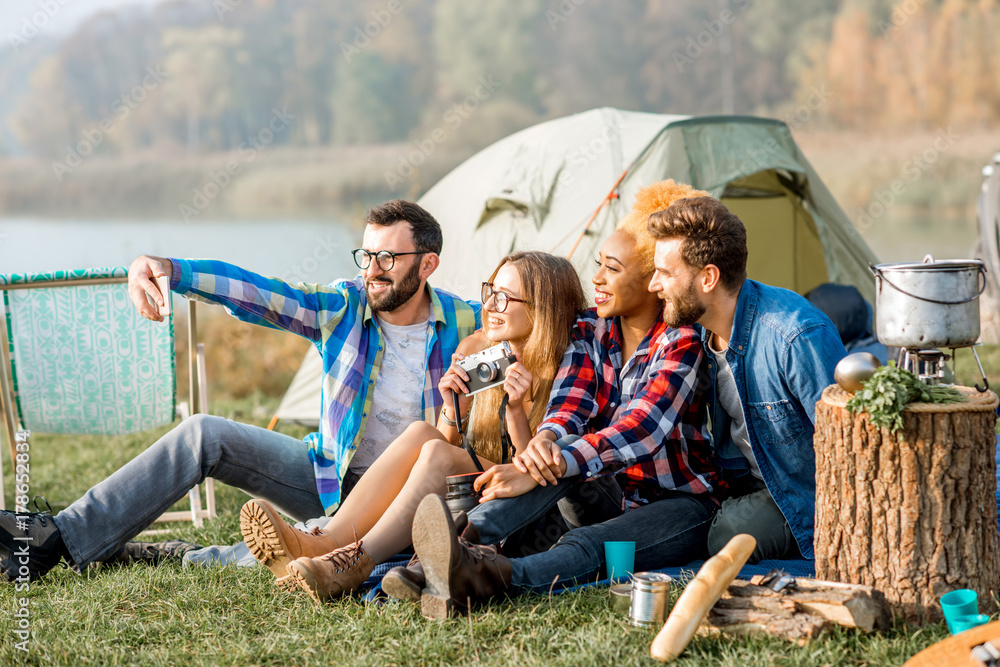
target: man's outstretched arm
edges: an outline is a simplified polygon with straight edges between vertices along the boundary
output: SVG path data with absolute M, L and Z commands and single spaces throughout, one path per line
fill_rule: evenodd
M 322 326 L 332 319 L 337 319 L 343 315 L 347 299 L 346 291 L 339 286 L 291 285 L 279 279 L 266 277 L 224 262 L 213 260 L 190 260 L 170 259 L 144 255 L 134 260 L 129 271 L 129 293 L 138 311 L 146 317 L 158 321 L 163 318 L 149 316 L 155 309 L 145 303 L 145 294 L 150 293 L 154 299 L 160 297 L 154 280 L 157 275 L 169 275 L 171 289 L 187 297 L 221 305 L 235 317 L 249 323 L 289 331 L 315 342 L 323 340 Z

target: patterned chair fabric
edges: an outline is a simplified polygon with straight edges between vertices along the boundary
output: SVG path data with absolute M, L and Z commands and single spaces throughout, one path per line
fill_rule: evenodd
M 125 282 L 47 287 L 50 282 L 127 277 L 126 267 L 24 275 L 0 276 L 0 285 L 31 284 L 31 289 L 3 290 L 9 348 L 17 413 L 23 427 L 38 432 L 112 435 L 142 431 L 172 422 L 175 414 L 176 382 L 173 317 L 162 323 L 148 321 L 137 313 L 128 296 Z

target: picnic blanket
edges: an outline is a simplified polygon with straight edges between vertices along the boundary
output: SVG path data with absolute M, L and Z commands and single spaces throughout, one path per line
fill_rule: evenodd
M 755 564 L 747 564 L 740 571 L 737 578 L 747 580 L 755 575 L 767 573 L 773 569 L 781 569 L 792 576 L 801 577 L 814 577 L 814 565 L 813 560 L 799 559 L 780 559 L 763 560 Z M 376 567 L 376 569 L 365 583 L 363 590 L 370 590 L 364 599 L 368 601 L 376 599 L 381 592 L 380 582 L 382 577 L 388 570 L 397 565 L 405 565 L 410 557 L 399 555 L 389 562 Z M 655 570 L 666 574 L 676 579 L 684 579 L 692 577 L 704 563 L 704 560 L 697 560 L 678 567 L 668 567 Z M 561 586 L 557 584 L 553 589 L 554 594 L 571 592 L 594 586 L 610 586 L 613 582 L 609 578 L 581 584 Z M 996 440 L 995 460 L 997 464 L 997 484 L 996 499 L 998 520 L 1000 524 L 1000 434 Z

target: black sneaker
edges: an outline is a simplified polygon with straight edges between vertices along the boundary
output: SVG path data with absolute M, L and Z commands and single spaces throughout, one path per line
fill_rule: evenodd
M 8 581 L 33 581 L 42 577 L 68 554 L 58 529 L 51 516 L 51 510 L 42 498 L 47 510 L 31 512 L 13 512 L 0 510 L 0 579 Z M 39 507 L 37 499 L 34 502 L 36 511 Z
M 182 559 L 184 555 L 190 551 L 203 548 L 199 545 L 177 540 L 171 541 L 153 543 L 132 541 L 127 543 L 124 547 L 115 554 L 103 561 L 104 565 L 125 565 L 140 562 L 155 566 L 165 560 Z

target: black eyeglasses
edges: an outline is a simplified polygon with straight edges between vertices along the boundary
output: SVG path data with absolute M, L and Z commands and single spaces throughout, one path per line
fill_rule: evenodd
M 526 304 L 530 303 L 525 300 L 508 295 L 506 292 L 494 289 L 492 284 L 484 281 L 482 285 L 481 299 L 484 306 L 492 296 L 495 298 L 495 306 L 496 312 L 505 312 L 508 302 L 512 301 Z
M 431 251 L 425 251 L 405 252 L 395 253 L 385 250 L 378 251 L 373 253 L 363 249 L 356 249 L 351 252 L 357 267 L 363 270 L 370 268 L 373 255 L 379 268 L 385 271 L 389 271 L 393 268 L 396 257 L 400 256 L 426 254 Z

